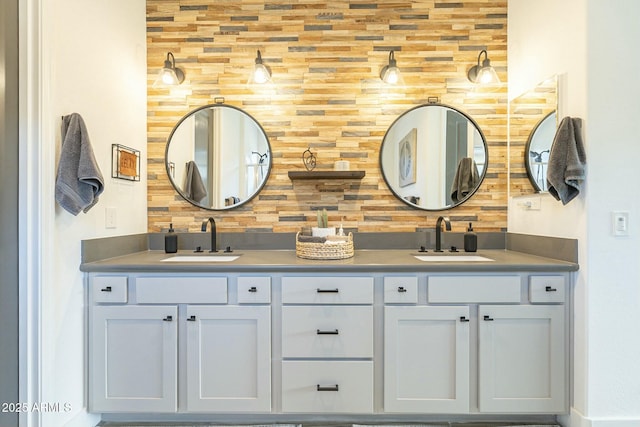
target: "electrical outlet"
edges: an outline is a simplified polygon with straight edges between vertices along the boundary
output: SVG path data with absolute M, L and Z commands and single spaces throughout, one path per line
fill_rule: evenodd
M 541 199 L 542 198 L 533 196 L 531 197 L 524 198 L 517 204 L 520 206 L 524 209 L 527 210 L 540 210 L 541 208 Z
M 613 236 L 629 236 L 629 212 L 616 211 L 618 212 L 612 212 L 612 216 Z
M 106 207 L 105 212 L 105 228 L 110 229 L 118 228 L 117 227 L 117 211 L 115 207 Z

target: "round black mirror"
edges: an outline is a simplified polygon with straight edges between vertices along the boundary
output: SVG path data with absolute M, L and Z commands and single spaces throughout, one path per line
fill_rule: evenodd
M 404 113 L 394 121 L 385 134 L 380 151 L 380 167 L 386 183 L 395 196 L 412 207 L 434 211 L 452 208 L 468 200 L 480 185 L 486 173 L 488 161 L 488 150 L 485 138 L 477 124 L 469 116 L 454 108 L 440 104 L 425 104 L 413 108 Z
M 269 142 L 265 131 L 255 119 L 239 108 L 224 104 L 215 104 L 201 107 L 190 112 L 181 119 L 171 132 L 165 151 L 166 170 L 172 185 L 183 198 L 194 205 L 205 209 L 216 210 L 230 209 L 243 205 L 256 196 L 266 183 L 271 167 L 271 151 Z
M 552 111 L 540 121 L 532 131 L 528 139 L 525 150 L 525 166 L 530 181 L 534 188 L 538 192 L 546 192 L 547 188 L 546 175 L 549 155 L 552 143 L 555 136 L 557 125 L 557 118 L 556 111 Z

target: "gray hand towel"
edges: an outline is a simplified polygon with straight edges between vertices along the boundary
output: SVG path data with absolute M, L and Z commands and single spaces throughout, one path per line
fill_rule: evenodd
M 585 174 L 586 156 L 583 143 L 582 134 L 582 121 L 578 118 L 565 117 L 561 121 L 554 138 L 549 157 L 547 176 L 548 192 L 557 200 L 561 200 L 564 206 L 577 196 L 585 179 Z
M 194 161 L 189 161 L 186 166 L 186 174 L 184 191 L 189 199 L 199 203 L 201 200 L 207 196 L 207 192 L 197 165 Z
M 81 212 L 86 212 L 98 202 L 98 196 L 104 191 L 104 181 L 92 149 L 85 123 L 79 114 L 73 113 L 62 118 L 62 144 L 55 185 L 55 198 L 59 205 L 72 214 L 76 215 Z
M 469 195 L 469 193 L 473 191 L 479 182 L 479 176 L 476 163 L 471 157 L 465 157 L 459 161 L 451 188 L 451 198 L 454 203 L 462 200 Z

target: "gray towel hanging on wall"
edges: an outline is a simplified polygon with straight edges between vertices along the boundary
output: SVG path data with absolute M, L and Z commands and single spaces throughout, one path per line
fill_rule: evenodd
M 560 201 L 565 205 L 575 198 L 579 193 L 586 176 L 586 157 L 582 135 L 582 120 L 578 118 L 564 117 L 560 123 L 557 130 L 552 144 L 548 162 L 547 177 L 548 191 L 555 199 Z
M 104 191 L 104 181 L 93 152 L 84 120 L 78 113 L 73 113 L 62 118 L 62 140 L 61 153 L 55 183 L 55 198 L 59 205 L 72 214 L 76 215 L 81 212 L 86 212 L 98 202 L 98 196 Z

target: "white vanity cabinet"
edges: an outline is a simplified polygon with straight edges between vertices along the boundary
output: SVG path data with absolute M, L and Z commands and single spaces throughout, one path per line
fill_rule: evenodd
M 270 301 L 270 281 L 259 277 L 251 287 L 242 279 L 233 295 L 238 304 L 229 304 L 227 277 L 165 276 L 99 276 L 90 277 L 91 294 L 89 312 L 90 325 L 89 348 L 89 407 L 92 412 L 170 413 L 175 412 L 271 412 L 271 310 L 269 305 L 260 304 L 263 300 Z M 125 283 L 124 298 L 101 297 L 102 293 L 110 294 L 104 282 Z
M 384 344 L 384 412 L 407 413 L 566 413 L 568 405 L 567 333 L 568 311 L 566 306 L 565 275 L 435 275 L 426 277 L 426 303 L 397 303 L 397 298 L 385 299 Z
M 416 418 L 427 421 L 455 414 L 485 420 L 496 415 L 539 416 L 567 414 L 569 407 L 570 272 L 449 272 L 392 272 L 334 271 L 328 267 L 320 270 L 212 273 L 89 273 L 88 278 L 88 371 L 89 411 L 121 418 L 162 414 L 190 422 L 206 414 L 221 414 L 242 424 L 257 416 L 269 421 L 285 418 L 300 421 L 349 418 L 372 423 L 379 416 L 390 422 Z

